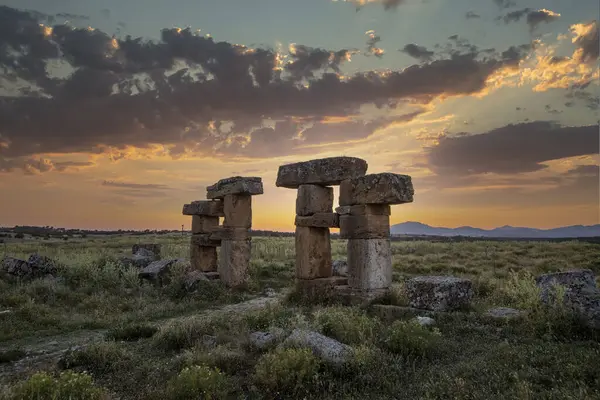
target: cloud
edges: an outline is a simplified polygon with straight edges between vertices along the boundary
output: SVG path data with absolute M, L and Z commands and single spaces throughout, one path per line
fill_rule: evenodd
M 465 14 L 465 18 L 468 19 L 477 19 L 481 18 L 481 16 L 475 12 L 473 11 L 469 11 Z
M 548 9 L 543 9 L 537 10 L 529 8 L 523 8 L 525 9 L 516 10 L 508 13 L 501 17 L 496 18 L 498 19 L 502 19 L 506 25 L 507 24 L 520 21 L 524 17 L 526 17 L 526 21 L 532 32 L 540 23 L 549 23 L 557 20 L 561 15 Z
M 431 60 L 435 53 L 429 50 L 425 47 L 414 44 L 406 44 L 404 48 L 400 50 L 408 55 L 421 61 L 426 61 Z
M 598 126 L 589 126 L 567 127 L 544 121 L 537 121 L 528 123 L 512 124 L 481 134 L 452 137 L 446 136 L 441 138 L 437 144 L 427 149 L 427 157 L 431 170 L 440 175 L 466 175 L 488 173 L 512 174 L 519 173 L 537 171 L 545 168 L 543 162 L 569 157 L 597 154 L 599 146 Z
M 516 6 L 516 2 L 512 0 L 493 0 L 493 1 L 500 9 L 504 9 Z
M 400 5 L 404 4 L 407 0 L 331 0 L 337 2 L 341 2 L 350 3 L 356 6 L 357 11 L 363 7 L 367 5 L 376 4 L 382 4 L 385 10 L 391 10 L 395 9 Z
M 7 21 L 0 33 L 0 76 L 26 83 L 39 89 L 16 96 L 0 97 L 0 118 L 2 125 L 0 156 L 4 163 L 11 163 L 40 154 L 89 153 L 110 153 L 114 160 L 136 154 L 136 148 L 157 154 L 179 157 L 186 154 L 213 155 L 228 148 L 248 154 L 247 141 L 261 142 L 260 136 L 269 137 L 269 143 L 277 142 L 265 126 L 265 121 L 302 122 L 330 135 L 334 129 L 321 124 L 328 118 L 356 118 L 356 132 L 366 132 L 363 126 L 373 126 L 357 117 L 366 104 L 391 110 L 402 99 L 425 104 L 438 97 L 475 94 L 485 90 L 490 77 L 502 71 L 515 69 L 528 53 L 528 46 L 512 48 L 502 53 L 491 53 L 466 45 L 422 64 L 399 70 L 368 71 L 347 75 L 341 70 L 357 49 L 328 50 L 293 44 L 287 53 L 268 48 L 254 48 L 218 41 L 186 29 L 162 29 L 160 41 L 147 41 L 140 38 L 114 38 L 99 30 L 74 28 L 66 25 L 41 26 L 32 14 L 0 6 L 0 20 Z M 50 75 L 46 67 L 49 61 L 60 61 L 74 70 L 66 79 Z M 284 155 L 296 146 L 280 147 L 272 146 L 268 157 Z M 424 50 L 420 57 L 426 57 L 428 50 Z
M 130 189 L 153 190 L 166 190 L 171 189 L 167 185 L 159 184 L 141 184 L 126 182 L 121 182 L 104 180 L 102 183 L 102 186 Z
M 65 171 L 76 171 L 86 167 L 94 166 L 94 162 L 75 162 L 71 161 L 55 162 L 49 159 L 40 157 L 40 158 L 25 157 L 11 158 L 6 158 L 0 157 L 0 172 L 12 172 L 15 170 L 20 170 L 29 175 L 35 175 L 47 172 L 54 171 L 64 172 Z
M 375 56 L 380 58 L 384 55 L 384 51 L 382 48 L 376 47 L 377 43 L 381 41 L 381 37 L 377 35 L 376 35 L 374 30 L 370 30 L 365 33 L 368 37 L 367 42 L 367 54 L 371 55 L 375 55 Z
M 599 58 L 600 46 L 598 20 L 594 20 L 594 21 L 572 25 L 570 29 L 574 36 L 572 42 L 576 45 L 577 49 L 572 57 L 577 61 L 585 63 L 593 63 Z

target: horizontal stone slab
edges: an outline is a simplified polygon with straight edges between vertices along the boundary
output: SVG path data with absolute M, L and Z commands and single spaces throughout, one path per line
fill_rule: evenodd
M 298 189 L 296 203 L 296 214 L 300 216 L 309 216 L 318 213 L 332 213 L 333 209 L 334 196 L 333 195 L 333 188 L 306 184 L 308 185 L 301 185 Z
M 344 180 L 359 177 L 365 175 L 368 165 L 366 161 L 362 159 L 353 157 L 331 157 L 284 165 L 279 167 L 276 183 L 276 187 L 283 187 L 295 189 L 304 184 L 313 184 L 325 186 L 338 185 Z
M 258 195 L 263 194 L 263 189 L 262 178 L 258 177 L 246 177 L 236 176 L 220 180 L 214 185 L 207 187 L 207 199 L 221 199 L 228 195 L 242 194 L 251 195 Z
M 382 215 L 391 216 L 391 209 L 390 205 L 386 204 L 357 204 L 359 205 L 347 206 L 341 206 L 336 208 L 335 212 L 341 215 Z
M 339 202 L 340 206 L 350 206 L 360 204 L 400 204 L 413 202 L 414 190 L 411 177 L 407 175 L 402 175 L 390 173 L 381 173 L 379 174 L 372 174 L 343 181 L 340 188 Z
M 340 239 L 387 239 L 390 235 L 390 220 L 389 216 L 383 215 L 340 215 Z
M 221 227 L 217 227 L 211 232 L 210 239 L 219 241 L 224 240 L 248 240 L 252 237 L 248 229 L 244 228 Z
M 218 200 L 198 200 L 184 205 L 182 215 L 194 215 L 209 216 L 224 217 L 223 202 Z
M 308 227 L 335 228 L 339 228 L 339 215 L 335 213 L 317 213 L 311 216 L 295 216 L 295 225 L 298 226 Z
M 214 239 L 212 238 L 212 234 L 193 234 L 191 238 L 191 245 L 194 245 L 206 247 L 219 247 L 221 244 L 221 240 Z

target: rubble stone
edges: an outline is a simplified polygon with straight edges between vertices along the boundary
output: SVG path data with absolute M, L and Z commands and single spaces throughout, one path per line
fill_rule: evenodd
M 258 195 L 263 194 L 263 188 L 262 179 L 259 177 L 246 177 L 237 176 L 219 180 L 217 183 L 211 186 L 207 187 L 207 199 L 222 199 L 227 195 Z
M 249 229 L 252 225 L 252 199 L 251 195 L 226 195 L 223 200 L 224 204 L 224 214 L 225 214 L 223 226 L 228 227 L 244 228 Z
M 340 215 L 340 239 L 387 239 L 390 235 L 390 227 L 389 216 L 383 215 Z
M 349 286 L 353 288 L 364 290 L 382 289 L 387 288 L 391 285 L 392 279 L 391 245 L 389 239 L 349 239 L 347 245 L 347 255 L 349 282 Z
M 141 244 L 137 243 L 139 244 L 134 244 L 132 247 L 132 254 L 138 254 L 142 248 L 143 249 L 146 250 L 150 252 L 154 255 L 155 260 L 159 260 L 161 256 L 161 245 L 156 243 L 145 243 Z M 140 254 L 143 255 L 149 255 L 147 254 Z
M 196 270 L 194 270 L 187 273 L 184 279 L 184 283 L 186 290 L 190 291 L 194 291 L 197 287 L 198 286 L 198 282 L 203 281 L 208 281 L 208 279 L 202 271 Z
M 153 281 L 157 281 L 164 277 L 164 276 L 168 274 L 171 266 L 179 260 L 176 259 L 167 259 L 155 261 L 146 267 L 139 273 L 139 277 L 143 279 L 147 279 Z
M 370 215 L 382 215 L 391 216 L 391 209 L 390 205 L 386 204 L 358 204 L 351 206 L 340 206 L 335 209 L 335 212 L 341 215 L 353 215 L 357 216 Z
M 11 275 L 19 277 L 31 277 L 33 274 L 33 267 L 26 261 L 11 257 L 5 257 L 2 261 L 2 270 Z
M 310 216 L 295 216 L 295 226 L 312 227 L 332 228 L 334 227 L 339 228 L 339 215 L 335 213 L 317 213 Z
M 425 316 L 417 316 L 416 319 L 418 323 L 422 326 L 432 326 L 436 324 L 436 322 L 433 318 Z
M 201 246 L 194 244 L 190 244 L 190 255 L 191 269 L 200 271 L 204 272 L 208 272 L 217 271 L 218 267 L 217 249 L 214 247 Z
M 288 338 L 282 343 L 282 347 L 303 347 L 310 348 L 314 355 L 329 363 L 336 365 L 340 365 L 349 361 L 353 354 L 353 349 L 349 346 L 316 332 L 302 329 L 294 329 Z
M 218 271 L 222 282 L 229 287 L 238 287 L 244 285 L 248 278 L 248 270 L 251 254 L 251 240 L 223 240 L 220 253 Z
M 318 213 L 332 213 L 333 209 L 334 196 L 333 195 L 333 188 L 315 185 L 301 185 L 298 189 L 296 203 L 296 214 L 299 216 L 309 216 Z
M 305 279 L 326 278 L 332 276 L 331 252 L 330 233 L 328 228 L 303 227 L 297 226 L 295 233 L 296 265 L 296 277 L 299 279 Z
M 339 201 L 340 206 L 348 206 L 362 204 L 400 204 L 413 202 L 414 191 L 411 178 L 410 176 L 390 173 L 380 173 L 367 175 L 360 177 L 341 181 Z
M 586 269 L 578 269 L 541 275 L 536 278 L 536 284 L 540 289 L 540 293 L 542 301 L 546 302 L 550 301 L 554 290 L 554 285 L 559 285 L 569 289 L 578 289 L 586 287 L 596 287 L 595 276 L 592 270 Z
M 368 165 L 366 161 L 362 159 L 353 157 L 331 157 L 329 158 L 317 159 L 308 161 L 284 165 L 279 167 L 276 183 L 276 187 L 283 187 L 295 189 L 302 185 L 309 184 L 314 184 L 324 186 L 338 185 L 344 180 L 359 177 L 365 175 Z
M 29 263 L 33 270 L 35 270 L 37 275 L 50 275 L 48 274 L 55 275 L 57 272 L 57 263 L 52 259 L 46 256 L 41 255 L 37 254 L 31 254 L 27 261 Z
M 223 202 L 219 200 L 198 200 L 184 205 L 182 213 L 184 215 L 198 215 L 218 217 L 224 217 Z
M 420 276 L 408 280 L 406 284 L 406 290 L 409 300 L 409 305 L 412 307 L 436 311 L 450 311 L 460 309 L 469 305 L 473 295 L 472 282 L 467 279 L 449 276 Z
M 219 217 L 198 215 L 192 215 L 192 221 L 191 230 L 192 234 L 210 233 L 219 226 Z

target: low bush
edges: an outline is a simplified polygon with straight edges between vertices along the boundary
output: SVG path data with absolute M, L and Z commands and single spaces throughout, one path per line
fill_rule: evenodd
M 367 316 L 365 312 L 358 308 L 352 308 L 336 306 L 334 307 L 329 307 L 317 310 L 314 314 L 315 322 L 319 329 L 324 335 L 329 336 L 344 343 L 351 345 L 364 343 L 373 339 L 379 329 L 380 323 L 376 320 Z
M 123 341 L 135 341 L 140 339 L 152 337 L 158 330 L 158 328 L 154 326 L 141 324 L 135 324 L 131 325 L 128 325 L 112 329 L 106 334 L 106 338 L 110 340 Z
M 192 366 L 183 369 L 178 375 L 170 380 L 167 385 L 166 395 L 167 399 L 177 400 L 198 399 L 215 400 L 226 399 L 229 394 L 234 389 L 230 378 L 218 369 L 205 366 Z
M 99 342 L 80 350 L 76 350 L 65 354 L 60 361 L 59 366 L 65 369 L 70 369 L 78 367 L 82 367 L 98 373 L 103 373 L 117 371 L 122 368 L 125 363 L 129 362 L 132 358 L 131 354 L 115 342 Z
M 394 322 L 384 331 L 382 341 L 383 347 L 390 352 L 408 357 L 419 357 L 428 358 L 433 356 L 438 348 L 441 338 L 441 333 L 437 328 L 429 329 L 420 325 L 416 320 L 403 321 L 399 320 Z
M 70 371 L 65 371 L 56 378 L 44 372 L 37 373 L 33 375 L 28 379 L 14 386 L 9 392 L 7 398 L 13 400 L 33 399 L 38 400 L 61 400 L 65 399 L 74 400 L 101 400 L 108 399 L 106 392 L 101 388 L 96 386 L 89 375 Z

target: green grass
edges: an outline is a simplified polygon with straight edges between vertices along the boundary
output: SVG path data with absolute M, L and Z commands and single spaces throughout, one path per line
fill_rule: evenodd
M 452 313 L 436 316 L 436 327 L 421 327 L 408 317 L 395 321 L 382 320 L 359 307 L 293 305 L 286 303 L 236 314 L 198 313 L 225 303 L 236 303 L 261 293 L 267 287 L 278 289 L 294 285 L 294 238 L 254 238 L 250 272 L 251 280 L 246 291 L 230 291 L 217 282 L 202 282 L 195 293 L 182 292 L 180 271 L 164 288 L 140 282 L 134 270 L 121 268 L 115 261 L 120 253 L 127 254 L 137 241 L 162 243 L 162 257 L 187 257 L 189 238 L 175 235 L 156 237 L 121 236 L 64 241 L 42 240 L 14 241 L 0 248 L 0 257 L 6 255 L 27 258 L 33 251 L 54 258 L 62 264 L 57 279 L 18 282 L 0 278 L 0 310 L 11 309 L 10 313 L 0 314 L 0 358 L 5 366 L 24 355 L 27 344 L 48 334 L 69 334 L 85 329 L 105 329 L 105 340 L 65 353 L 58 364 L 40 366 L 47 375 L 36 375 L 29 381 L 1 378 L 23 394 L 39 387 L 49 393 L 70 393 L 62 371 L 84 374 L 71 376 L 95 398 L 100 395 L 124 399 L 230 398 L 411 399 L 583 399 L 600 398 L 600 341 L 598 333 L 582 327 L 560 306 L 550 312 L 540 304 L 534 279 L 538 274 L 576 268 L 590 268 L 600 277 L 600 245 L 575 242 L 462 242 L 434 243 L 423 241 L 393 243 L 394 287 L 385 304 L 407 305 L 402 283 L 414 275 L 447 274 L 472 278 L 476 294 L 471 313 Z M 354 347 L 354 357 L 342 368 L 326 364 L 302 349 L 283 350 L 274 345 L 262 351 L 248 345 L 248 335 L 256 330 L 278 332 L 283 336 L 295 328 L 310 328 Z M 527 310 L 527 316 L 517 320 L 498 321 L 482 316 L 482 311 L 499 305 Z M 334 258 L 345 258 L 344 241 L 332 242 Z

